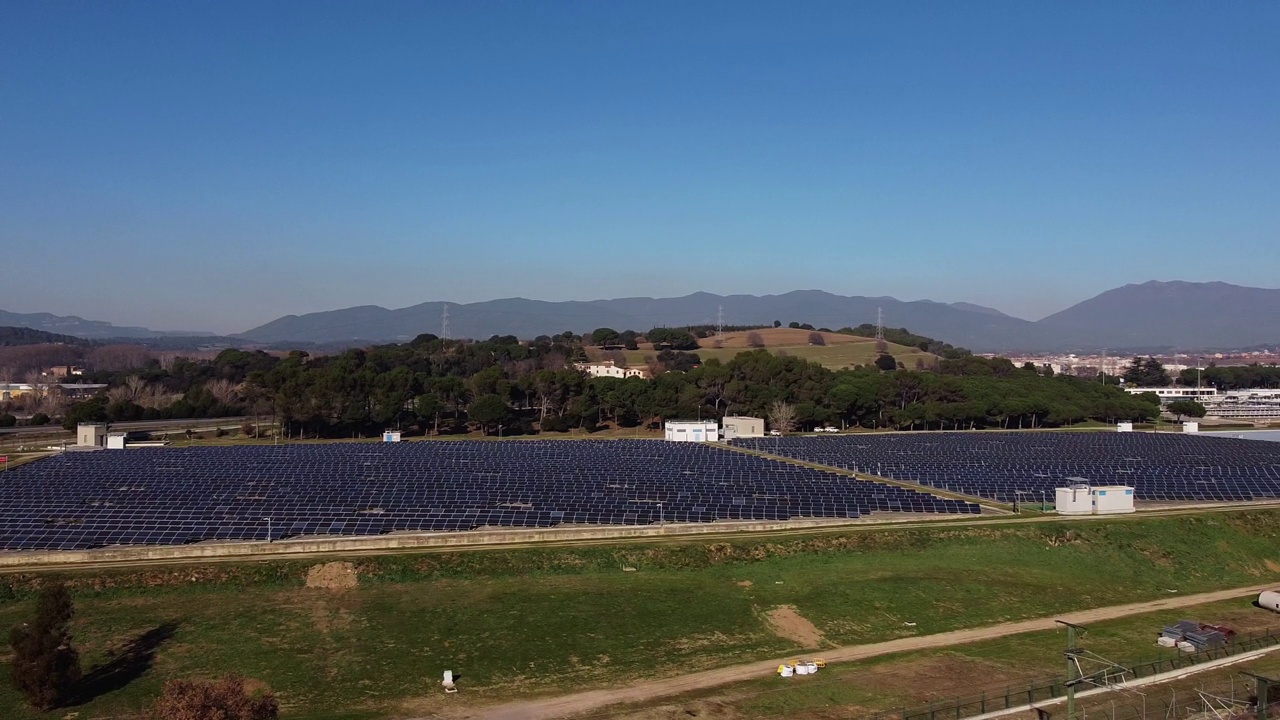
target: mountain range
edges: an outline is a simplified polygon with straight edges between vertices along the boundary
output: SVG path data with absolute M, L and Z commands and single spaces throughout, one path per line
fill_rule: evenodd
M 53 333 L 94 340 L 111 339 L 145 338 L 169 336 L 210 335 L 209 333 L 156 331 L 141 327 L 117 326 L 105 321 L 87 320 L 77 316 L 59 316 L 48 313 L 16 313 L 0 310 L 0 326 L 9 327 L 23 327 Z
M 1129 351 L 1230 349 L 1280 344 L 1280 290 L 1243 287 L 1220 282 L 1151 282 L 1113 289 L 1035 322 L 969 303 L 943 303 L 926 300 L 901 301 L 891 297 L 842 296 L 814 290 L 762 296 L 698 293 L 676 298 L 624 298 L 608 300 L 553 302 L 513 298 L 465 304 L 432 301 L 400 309 L 366 306 L 283 317 L 229 338 L 237 344 L 361 344 L 407 341 L 423 333 L 441 334 L 444 309 L 448 308 L 450 336 L 480 338 L 503 334 L 526 338 L 566 331 L 581 333 L 600 327 L 643 331 L 657 326 L 714 325 L 722 311 L 725 324 L 742 325 L 801 322 L 834 329 L 875 322 L 880 312 L 886 326 L 900 327 L 977 351 L 1006 352 Z M 0 324 L 29 327 L 88 338 L 133 338 L 177 333 L 154 333 L 143 328 L 121 328 L 101 322 L 42 314 L 21 315 L 0 311 Z
M 430 302 L 399 309 L 366 306 L 280 318 L 238 336 L 251 341 L 368 342 L 405 341 L 425 332 L 441 334 L 443 311 L 447 303 L 451 336 L 484 337 L 509 334 L 524 338 L 570 330 L 581 333 L 600 327 L 642 330 L 657 326 L 714 325 L 722 307 L 726 323 L 737 325 L 800 322 L 836 329 L 876 321 L 878 311 L 886 324 L 980 351 L 1058 351 L 1188 349 L 1224 349 L 1280 343 L 1280 290 L 1241 287 L 1219 282 L 1152 282 L 1113 289 L 1034 323 L 977 304 L 898 300 L 891 297 L 850 297 L 812 290 L 764 296 L 698 293 L 676 298 L 629 298 L 589 301 L 551 302 L 514 298 L 466 304 Z

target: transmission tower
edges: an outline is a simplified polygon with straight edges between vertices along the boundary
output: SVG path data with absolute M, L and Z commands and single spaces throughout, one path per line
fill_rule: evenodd
M 878 306 L 877 311 L 876 332 L 875 339 L 880 342 L 884 342 L 883 312 Z
M 717 321 L 717 331 L 716 340 L 719 344 L 724 342 L 724 320 L 723 307 L 721 304 L 718 308 Z
M 449 308 L 447 303 L 443 305 L 441 323 L 441 336 L 444 340 L 450 338 L 450 331 Z

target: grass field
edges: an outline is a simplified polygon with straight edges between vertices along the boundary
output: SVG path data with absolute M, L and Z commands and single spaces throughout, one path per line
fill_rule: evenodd
M 1066 645 L 1065 631 L 1029 633 L 947 649 L 896 654 L 866 661 L 831 665 L 816 677 L 795 679 L 765 677 L 650 706 L 616 708 L 604 714 L 608 717 L 680 718 L 708 714 L 714 708 L 716 717 L 750 720 L 781 717 L 856 717 L 983 695 L 1000 699 L 1007 693 L 1016 698 L 1019 688 L 1066 675 L 1062 653 Z M 1157 647 L 1155 640 L 1161 628 L 1185 618 L 1226 625 L 1244 633 L 1280 630 L 1280 616 L 1254 607 L 1245 599 L 1139 615 L 1092 624 L 1082 636 L 1080 648 L 1123 665 L 1176 657 L 1179 651 Z M 1280 649 L 1272 656 L 1248 663 L 1249 669 L 1266 672 L 1280 668 Z M 1131 693 L 1121 701 L 1132 701 Z M 1205 676 L 1224 674 L 1212 671 Z
M 878 355 L 875 339 L 832 333 L 821 333 L 826 345 L 811 345 L 809 341 L 810 331 L 787 328 L 768 328 L 757 330 L 765 344 L 764 348 L 775 354 L 783 353 L 816 362 L 830 369 L 842 369 L 854 366 L 871 364 Z M 728 361 L 741 352 L 750 350 L 746 332 L 727 332 L 722 347 L 714 347 L 712 338 L 700 340 L 702 347 L 695 351 L 704 360 L 713 358 Z M 916 369 L 917 359 L 927 367 L 937 360 L 936 356 L 915 348 L 888 343 L 886 350 L 908 369 Z M 637 351 L 623 351 L 629 365 L 644 366 L 646 357 L 657 355 L 652 346 L 642 344 Z M 588 355 L 593 360 L 600 360 L 604 354 L 596 348 L 588 348 Z
M 1280 579 L 1276 539 L 1280 532 L 1280 512 L 1253 511 L 1236 514 L 998 527 L 865 531 L 806 538 L 567 549 L 558 548 L 356 558 L 360 587 L 338 591 L 303 587 L 309 563 L 291 562 L 108 571 L 69 577 L 78 602 L 75 636 L 89 670 L 119 657 L 127 642 L 146 635 L 165 637 L 134 678 L 76 708 L 82 718 L 130 715 L 144 706 L 168 677 L 212 676 L 235 669 L 277 691 L 288 717 L 337 719 L 430 714 L 442 700 L 436 685 L 442 669 L 456 670 L 466 691 L 459 701 L 471 706 L 775 657 L 802 650 L 796 643 L 778 636 L 764 620 L 768 610 L 790 604 L 823 634 L 823 646 L 863 643 L 1160 597 L 1171 589 L 1191 593 Z M 30 614 L 38 575 L 0 576 L 0 626 L 8 627 Z M 0 718 L 34 718 L 11 690 L 0 686 Z

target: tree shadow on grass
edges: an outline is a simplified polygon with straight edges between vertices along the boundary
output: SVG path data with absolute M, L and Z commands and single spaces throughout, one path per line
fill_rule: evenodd
M 153 664 L 157 650 L 173 636 L 179 626 L 178 621 L 169 621 L 147 631 L 131 640 L 111 659 L 85 674 L 80 683 L 71 706 L 82 705 L 106 694 L 122 689 L 143 675 Z

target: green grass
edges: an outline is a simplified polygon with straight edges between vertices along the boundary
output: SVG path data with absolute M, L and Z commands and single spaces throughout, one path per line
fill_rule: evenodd
M 236 669 L 276 690 L 291 718 L 364 718 L 406 709 L 427 715 L 440 697 L 436 684 L 443 669 L 459 672 L 468 704 L 614 684 L 793 653 L 800 649 L 771 633 L 761 616 L 774 605 L 793 604 L 835 644 L 856 644 L 1152 598 L 1245 585 L 1279 577 L 1264 561 L 1279 558 L 1280 512 L 1256 512 L 1017 526 L 903 530 L 874 529 L 800 538 L 706 543 L 688 539 L 654 545 L 487 551 L 357 558 L 362 584 L 354 590 L 328 591 L 301 587 L 308 563 L 298 561 L 101 572 L 68 576 L 77 600 L 76 639 L 89 669 L 109 658 L 113 647 L 167 622 L 178 623 L 175 635 L 159 649 L 152 669 L 128 685 L 80 708 L 80 718 L 126 716 L 144 706 L 168 677 L 210 677 Z M 0 626 L 10 626 L 29 614 L 41 575 L 0 576 Z M 42 718 L 26 710 L 7 687 L 0 689 L 0 718 Z

